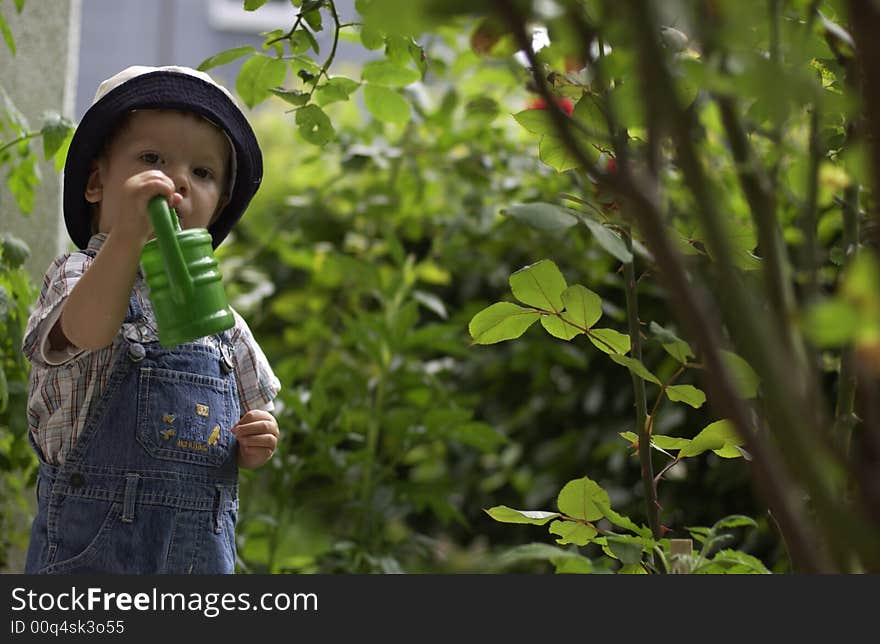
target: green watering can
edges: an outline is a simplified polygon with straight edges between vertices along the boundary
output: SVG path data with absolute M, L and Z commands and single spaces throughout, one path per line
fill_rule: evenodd
M 142 249 L 141 264 L 147 283 L 158 326 L 160 345 L 170 347 L 220 332 L 234 326 L 234 318 L 228 304 L 217 261 L 213 255 L 211 234 L 204 228 L 181 230 L 177 215 L 169 207 L 165 198 L 158 195 L 149 202 L 148 209 L 155 235 Z

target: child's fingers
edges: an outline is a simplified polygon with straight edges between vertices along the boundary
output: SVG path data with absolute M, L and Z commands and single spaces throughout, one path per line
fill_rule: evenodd
M 240 419 L 238 424 L 244 424 L 255 421 L 262 420 L 273 422 L 275 422 L 274 417 L 268 411 L 257 409 L 246 412 Z
M 277 424 L 269 420 L 258 420 L 239 424 L 232 428 L 233 433 L 240 439 L 248 436 L 265 434 L 277 437 L 279 434 Z
M 264 448 L 271 451 L 277 448 L 277 439 L 275 436 L 267 434 L 258 434 L 260 435 L 247 436 L 239 439 L 239 443 L 246 449 L 257 448 Z

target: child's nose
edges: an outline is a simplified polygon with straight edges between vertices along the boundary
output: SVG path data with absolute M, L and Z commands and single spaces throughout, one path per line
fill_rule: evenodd
M 171 168 L 169 175 L 175 186 L 175 190 L 182 195 L 186 196 L 189 184 L 187 171 L 183 168 Z

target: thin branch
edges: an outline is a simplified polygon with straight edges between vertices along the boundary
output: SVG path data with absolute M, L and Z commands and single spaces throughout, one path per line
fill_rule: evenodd
M 631 211 L 638 221 L 640 229 L 658 264 L 673 310 L 700 347 L 712 377 L 707 377 L 707 388 L 714 404 L 723 416 L 731 420 L 748 443 L 759 487 L 791 542 L 791 551 L 806 571 L 829 570 L 828 566 L 814 550 L 804 522 L 803 503 L 785 470 L 781 467 L 777 451 L 764 435 L 756 433 L 750 421 L 748 410 L 739 396 L 721 357 L 717 326 L 713 322 L 712 308 L 697 293 L 684 268 L 681 257 L 667 234 L 661 208 L 635 177 L 627 173 L 611 175 L 598 169 L 571 135 L 569 119 L 553 101 L 538 64 L 518 8 L 512 1 L 495 0 L 493 4 L 500 16 L 506 20 L 520 48 L 525 52 L 531 67 L 536 87 L 548 103 L 548 113 L 562 140 L 582 168 L 591 173 L 602 187 L 629 199 L 632 205 Z
M 1 154 L 10 148 L 25 141 L 38 137 L 43 133 L 39 131 L 35 131 L 33 132 L 28 132 L 18 137 L 0 145 L 0 154 Z
M 880 544 L 876 526 L 866 526 L 839 504 L 833 492 L 832 474 L 844 465 L 823 443 L 823 435 L 812 415 L 802 413 L 815 407 L 791 381 L 787 364 L 778 350 L 779 339 L 774 327 L 763 319 L 761 308 L 739 279 L 724 225 L 712 193 L 711 184 L 699 158 L 691 135 L 693 114 L 684 110 L 678 105 L 671 74 L 656 36 L 657 24 L 651 2 L 632 0 L 630 16 L 636 26 L 636 39 L 641 48 L 639 59 L 650 103 L 667 115 L 671 133 L 677 149 L 679 165 L 696 202 L 698 214 L 716 263 L 723 297 L 718 299 L 740 348 L 762 379 L 764 398 L 774 435 L 785 447 L 782 453 L 790 469 L 808 491 L 817 516 L 817 525 L 825 532 L 840 567 L 847 570 L 853 549 L 872 562 L 880 556 Z M 815 544 L 809 549 L 809 541 L 800 541 L 800 554 L 817 565 Z M 798 522 L 801 528 L 805 526 L 802 515 Z
M 630 341 L 630 351 L 632 358 L 642 361 L 641 336 L 633 255 L 633 260 L 624 264 L 624 285 Z M 655 539 L 661 538 L 657 493 L 656 488 L 653 484 L 653 467 L 651 449 L 639 449 L 640 471 L 648 521 Z M 640 445 L 650 445 L 647 411 L 645 381 L 635 373 L 631 373 L 636 415 L 636 424 Z M 623 237 L 627 248 L 632 255 L 632 238 L 629 231 L 625 231 Z

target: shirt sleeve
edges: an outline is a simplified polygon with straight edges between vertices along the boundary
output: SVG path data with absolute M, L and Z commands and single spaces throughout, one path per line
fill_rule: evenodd
M 53 350 L 48 342 L 49 333 L 60 315 L 63 304 L 76 284 L 93 261 L 91 257 L 83 253 L 73 253 L 60 256 L 54 261 L 44 276 L 39 297 L 29 317 L 22 346 L 23 353 L 31 363 L 36 363 L 45 366 L 56 366 L 69 361 L 84 351 L 71 346 L 61 351 Z
M 243 318 L 234 309 L 235 326 L 233 330 L 234 359 L 238 390 L 243 414 L 248 411 L 256 409 L 274 410 L 273 401 L 280 390 L 281 386 L 261 348 Z

